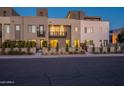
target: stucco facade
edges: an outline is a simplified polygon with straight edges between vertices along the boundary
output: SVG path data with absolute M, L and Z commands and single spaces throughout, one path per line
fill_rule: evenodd
M 102 42 L 103 45 L 107 45 L 109 42 L 109 22 L 107 21 L 85 21 L 83 20 L 81 21 L 80 40 L 82 44 L 84 41 L 88 41 L 93 40 L 93 42 L 95 45 L 99 47 Z M 89 28 L 90 29 L 86 32 L 85 33 L 85 28 Z
M 0 30 L 2 33 L 1 39 L 1 43 L 5 41 L 6 40 L 35 40 L 37 44 L 37 47 L 40 48 L 42 47 L 42 42 L 45 41 L 47 42 L 47 46 L 49 44 L 52 46 L 56 46 L 56 42 L 58 43 L 60 47 L 65 47 L 68 41 L 68 45 L 72 47 L 75 47 L 77 43 L 79 47 L 80 45 L 80 44 L 90 40 L 97 46 L 101 44 L 105 45 L 109 43 L 109 22 L 107 21 L 102 21 L 101 18 L 95 17 L 86 17 L 84 13 L 78 12 L 71 12 L 69 13 L 67 18 L 48 18 L 48 14 L 47 10 L 38 9 L 37 14 L 37 16 L 14 16 L 16 15 L 9 16 L 11 14 L 8 14 L 8 16 L 2 16 L 4 15 L 0 14 L 0 22 L 1 26 L 2 26 Z M 73 14 L 73 16 L 69 16 Z M 76 18 L 74 18 L 75 16 L 76 14 Z M 9 11 L 10 13 L 10 10 Z M 9 25 L 6 25 L 7 24 Z

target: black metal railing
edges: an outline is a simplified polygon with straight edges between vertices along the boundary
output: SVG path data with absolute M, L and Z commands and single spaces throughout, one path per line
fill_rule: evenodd
M 45 37 L 45 32 L 44 30 L 42 34 L 40 31 L 37 31 L 37 36 L 40 37 Z
M 63 35 L 59 33 L 57 33 L 51 34 L 49 31 L 49 37 L 52 38 L 66 38 L 67 36 L 67 32 L 63 32 L 65 33 Z

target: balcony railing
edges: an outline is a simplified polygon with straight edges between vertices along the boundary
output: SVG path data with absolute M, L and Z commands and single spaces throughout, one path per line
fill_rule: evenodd
M 42 32 L 44 33 L 40 33 L 40 31 L 37 31 L 37 36 L 40 37 L 45 37 L 45 31 Z
M 67 36 L 67 32 L 63 32 L 65 33 L 63 35 L 59 33 L 57 33 L 51 34 L 49 31 L 49 37 L 52 38 L 66 38 Z

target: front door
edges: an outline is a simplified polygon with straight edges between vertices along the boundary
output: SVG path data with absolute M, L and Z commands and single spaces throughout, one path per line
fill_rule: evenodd
M 43 41 L 45 40 L 41 39 L 40 42 L 40 48 L 43 48 Z
M 50 45 L 52 48 L 56 48 L 57 46 L 58 40 L 50 40 Z
M 74 46 L 78 48 L 80 46 L 79 41 L 80 40 L 74 40 Z
M 40 42 L 40 46 L 41 50 L 43 47 L 47 47 L 47 41 L 43 39 L 41 39 Z

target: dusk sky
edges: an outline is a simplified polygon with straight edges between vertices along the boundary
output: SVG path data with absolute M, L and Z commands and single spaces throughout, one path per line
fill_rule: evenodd
M 95 8 L 91 7 L 59 7 L 61 8 L 55 7 L 52 7 L 48 8 L 48 16 L 51 18 L 64 18 L 67 14 L 68 11 L 71 10 L 69 11 L 73 10 L 71 11 L 76 10 L 80 10 L 85 12 L 87 14 L 85 15 L 92 16 L 100 16 L 103 20 L 107 20 L 110 21 L 110 30 L 119 28 L 124 27 L 124 8 L 120 7 L 122 8 L 116 7 L 93 7 Z M 16 7 L 14 8 L 20 15 L 25 16 L 35 16 L 36 14 L 36 8 L 32 7 L 27 8 L 21 7 L 23 8 Z

